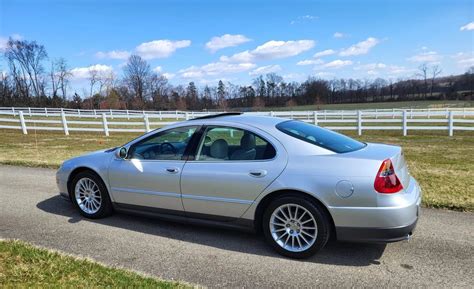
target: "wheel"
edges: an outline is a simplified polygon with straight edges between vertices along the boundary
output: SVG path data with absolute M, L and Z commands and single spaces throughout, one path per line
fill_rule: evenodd
M 330 236 L 330 225 L 328 216 L 318 203 L 297 195 L 288 195 L 273 200 L 266 209 L 264 213 L 262 223 L 265 240 L 280 254 L 292 258 L 306 258 L 313 255 L 325 246 Z
M 105 217 L 111 214 L 113 210 L 112 206 L 106 187 L 100 178 L 94 173 L 88 171 L 84 171 L 74 176 L 71 187 L 71 199 L 82 215 L 88 218 L 96 219 Z

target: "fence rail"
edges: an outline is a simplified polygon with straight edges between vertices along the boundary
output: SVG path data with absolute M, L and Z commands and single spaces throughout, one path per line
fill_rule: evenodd
M 147 132 L 153 129 L 180 121 L 211 114 L 210 112 L 176 111 L 149 111 L 127 110 L 93 110 L 53 108 L 4 107 L 0 107 L 0 129 L 14 129 L 21 130 L 23 134 L 27 134 L 29 130 L 63 131 L 67 136 L 72 131 L 93 132 L 102 132 L 107 136 L 112 132 Z M 474 108 L 445 108 L 441 109 L 383 109 L 361 110 L 335 110 L 313 111 L 279 111 L 249 112 L 245 114 L 262 115 L 295 119 L 319 125 L 335 130 L 355 130 L 360 135 L 366 130 L 401 130 L 404 136 L 411 130 L 446 130 L 451 137 L 455 131 L 474 131 Z

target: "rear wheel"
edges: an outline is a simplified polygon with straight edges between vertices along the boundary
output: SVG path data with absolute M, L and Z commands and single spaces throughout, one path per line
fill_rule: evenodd
M 330 232 L 330 227 L 328 217 L 320 205 L 308 199 L 295 195 L 289 195 L 278 198 L 272 201 L 265 211 L 263 217 L 263 231 L 266 241 L 279 253 L 285 256 L 293 258 L 306 258 L 313 255 L 325 246 L 329 238 Z
M 88 218 L 93 218 L 93 219 L 105 217 L 112 213 L 112 206 L 106 187 L 100 178 L 94 173 L 87 171 L 78 174 L 73 178 L 71 188 L 71 199 L 82 215 Z

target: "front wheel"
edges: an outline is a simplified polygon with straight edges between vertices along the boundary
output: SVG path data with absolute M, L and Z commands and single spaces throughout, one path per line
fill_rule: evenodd
M 328 217 L 320 205 L 308 199 L 298 196 L 290 196 L 281 197 L 271 202 L 265 211 L 263 218 L 263 231 L 266 241 L 279 253 L 285 256 L 293 258 L 306 258 L 313 255 L 325 246 L 329 238 L 330 232 L 330 227 Z
M 112 206 L 106 187 L 100 178 L 95 174 L 88 171 L 80 173 L 73 178 L 71 189 L 71 198 L 73 202 L 83 216 L 94 219 L 101 218 L 110 215 L 112 212 Z

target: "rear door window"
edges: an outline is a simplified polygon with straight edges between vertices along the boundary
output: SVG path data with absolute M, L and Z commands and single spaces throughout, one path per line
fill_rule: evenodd
M 336 132 L 300 121 L 290 120 L 277 124 L 276 128 L 284 133 L 296 138 L 315 145 L 337 153 L 343 153 L 355 151 L 364 148 L 366 144 Z

